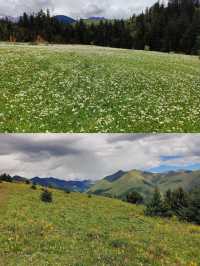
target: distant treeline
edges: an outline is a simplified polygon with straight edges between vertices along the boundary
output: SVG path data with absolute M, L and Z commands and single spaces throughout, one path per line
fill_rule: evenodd
M 81 20 L 73 24 L 65 24 L 50 15 L 49 11 L 45 12 L 41 11 L 36 14 L 29 15 L 25 13 L 20 18 L 18 22 L 14 23 L 7 20 L 0 20 L 0 41 L 23 42 L 41 42 L 71 44 L 91 44 L 111 47 L 147 50 L 151 50 L 167 52 L 180 52 L 190 54 L 198 54 L 200 47 L 200 0 L 169 0 L 168 5 L 166 6 L 158 2 L 141 14 L 133 17 L 127 20 L 105 20 L 98 23 L 89 23 Z

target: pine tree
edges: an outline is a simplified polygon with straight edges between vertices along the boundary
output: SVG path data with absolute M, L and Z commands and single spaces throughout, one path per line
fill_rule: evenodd
M 127 195 L 127 202 L 134 204 L 141 204 L 143 202 L 143 198 L 141 194 L 135 191 L 131 192 Z
M 156 188 L 153 194 L 153 196 L 149 203 L 148 203 L 146 207 L 145 214 L 151 216 L 163 216 L 164 211 L 165 213 L 162 197 L 160 191 Z
M 187 209 L 185 219 L 189 220 L 188 221 L 196 223 L 200 225 L 200 189 L 196 189 L 192 191 L 190 195 L 190 200 L 189 205 Z

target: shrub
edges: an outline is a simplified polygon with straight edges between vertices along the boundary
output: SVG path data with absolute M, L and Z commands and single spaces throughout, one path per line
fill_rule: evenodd
M 88 198 L 92 198 L 92 195 L 90 194 L 88 194 Z
M 37 188 L 35 183 L 34 183 L 31 185 L 31 189 L 36 190 Z
M 44 202 L 51 203 L 53 201 L 52 197 L 52 193 L 50 191 L 46 190 L 44 190 L 41 195 L 41 200 Z
M 143 203 L 143 198 L 141 194 L 135 191 L 131 192 L 127 195 L 126 200 L 127 198 L 127 202 L 134 204 L 139 204 Z
M 28 180 L 25 181 L 26 184 L 30 184 L 30 181 Z
M 111 245 L 113 248 L 117 248 L 120 249 L 127 248 L 129 244 L 127 240 L 120 239 L 116 239 L 111 241 Z
M 66 194 L 70 194 L 72 192 L 70 190 L 66 188 L 64 191 Z

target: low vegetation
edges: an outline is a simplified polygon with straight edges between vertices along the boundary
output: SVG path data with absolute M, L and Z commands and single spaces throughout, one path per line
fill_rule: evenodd
M 33 266 L 44 265 L 99 266 L 105 265 L 126 266 L 138 266 L 147 266 L 151 265 L 160 266 L 198 266 L 200 263 L 200 255 L 199 251 L 200 239 L 200 227 L 192 224 L 183 223 L 174 218 L 165 218 L 145 216 L 143 206 L 139 205 L 129 204 L 119 200 L 100 197 L 94 195 L 90 199 L 86 194 L 74 193 L 66 194 L 61 191 L 50 189 L 48 190 L 53 193 L 53 202 L 50 204 L 40 201 L 41 189 L 31 190 L 30 185 L 17 183 L 1 182 L 0 188 L 0 265 L 13 266 L 17 265 L 24 266 L 29 265 Z
M 51 192 L 46 189 L 44 189 L 44 190 L 41 194 L 40 199 L 41 197 L 41 201 L 45 202 L 50 203 L 53 201 L 52 192 Z
M 200 62 L 197 57 L 150 52 L 124 50 L 86 46 L 44 46 L 12 45 L 2 44 L 0 48 L 0 91 L 1 95 L 0 102 L 0 132 L 72 132 L 185 132 L 200 132 L 200 111 L 199 106 L 200 96 L 199 92 L 200 86 Z

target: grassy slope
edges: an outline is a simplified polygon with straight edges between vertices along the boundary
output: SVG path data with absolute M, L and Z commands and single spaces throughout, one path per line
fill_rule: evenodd
M 1 211 L 0 220 L 0 266 L 52 265 L 100 266 L 104 265 L 125 266 L 145 266 L 153 265 L 158 266 L 165 265 L 173 266 L 177 265 L 182 266 L 190 266 L 199 265 L 200 261 L 199 244 L 200 246 L 200 227 L 192 225 L 180 223 L 174 220 L 168 220 L 145 217 L 141 208 L 116 200 L 99 197 L 88 198 L 87 195 L 76 193 L 67 194 L 57 191 L 53 191 L 54 201 L 51 205 L 43 203 L 39 200 L 40 189 L 35 191 L 30 189 L 29 185 L 9 184 L 4 183 L 0 185 L 1 198 L 6 193 L 7 197 L 7 201 L 0 201 L 0 207 Z
M 57 132 L 189 132 L 200 132 L 200 111 L 199 107 L 200 95 L 200 62 L 197 57 L 149 52 L 106 48 L 87 46 L 44 46 L 12 45 L 1 44 L 0 51 L 0 132 L 42 132 L 46 131 Z
M 165 191 L 168 189 L 174 189 L 180 187 L 180 186 L 186 190 L 189 190 L 197 186 L 200 186 L 200 171 L 195 171 L 189 174 L 184 172 L 170 175 L 165 176 L 165 175 L 162 177 L 158 183 L 159 188 L 160 186 L 161 191 Z
M 154 190 L 152 185 L 151 184 L 151 180 L 147 185 L 146 180 L 148 181 L 148 177 L 147 179 L 142 175 L 140 171 L 133 170 L 124 175 L 120 178 L 113 182 L 110 182 L 104 179 L 99 181 L 93 186 L 88 190 L 93 193 L 97 191 L 98 194 L 110 195 L 118 197 L 120 196 L 120 197 L 126 194 L 131 190 L 135 190 L 143 194 L 144 195 L 149 193 Z
M 163 194 L 168 188 L 173 190 L 177 188 L 181 187 L 188 191 L 193 188 L 200 185 L 200 171 L 196 171 L 189 173 L 183 172 L 175 173 L 177 172 L 166 174 L 161 175 L 157 174 L 147 174 L 140 171 L 133 170 L 124 175 L 120 178 L 114 182 L 110 182 L 105 179 L 99 181 L 93 186 L 89 190 L 90 192 L 98 194 L 109 195 L 113 196 L 122 197 L 132 190 L 135 190 L 141 193 L 144 197 L 148 197 L 153 191 L 155 187 L 158 187 Z

